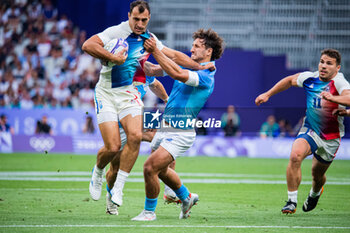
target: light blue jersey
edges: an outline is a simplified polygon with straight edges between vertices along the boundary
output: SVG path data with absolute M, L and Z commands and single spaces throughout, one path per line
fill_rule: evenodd
M 163 119 L 175 128 L 188 129 L 193 127 L 186 124 L 189 120 L 196 119 L 201 109 L 202 109 L 210 95 L 212 94 L 214 87 L 214 76 L 217 71 L 203 70 L 193 71 L 198 74 L 199 82 L 197 87 L 186 85 L 185 83 L 175 80 L 169 99 L 164 112 Z M 177 122 L 185 122 L 185 126 L 181 127 Z M 208 63 L 203 63 L 200 65 L 204 65 Z

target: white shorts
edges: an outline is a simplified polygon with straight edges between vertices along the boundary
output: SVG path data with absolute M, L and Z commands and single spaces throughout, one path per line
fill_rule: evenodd
M 304 138 L 309 144 L 311 148 L 311 150 L 317 160 L 323 163 L 324 163 L 328 164 L 332 162 L 336 155 L 336 153 L 340 145 L 340 138 L 328 140 L 325 140 L 321 138 L 312 130 L 308 128 L 303 126 L 300 130 L 298 134 L 297 138 Z
M 132 85 L 125 86 L 116 88 L 104 88 L 102 83 L 97 83 L 95 90 L 95 100 L 94 98 L 95 106 L 95 112 L 96 110 L 98 124 L 109 121 L 119 121 L 126 116 L 130 114 L 134 115 L 142 115 L 142 111 L 143 103 L 140 97 L 140 94 L 136 88 Z
M 151 143 L 151 149 L 154 150 L 158 149 L 160 145 L 161 146 L 171 154 L 174 159 L 175 160 L 178 156 L 182 156 L 193 144 L 195 140 L 196 134 L 194 130 L 184 130 L 184 132 L 165 132 L 157 131 Z

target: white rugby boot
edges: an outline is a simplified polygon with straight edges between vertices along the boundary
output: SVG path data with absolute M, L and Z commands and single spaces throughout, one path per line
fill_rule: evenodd
M 97 166 L 95 165 L 92 171 L 92 175 L 91 180 L 89 186 L 89 190 L 91 198 L 96 201 L 100 199 L 102 188 L 103 181 L 103 177 L 104 169 L 97 169 Z
M 164 192 L 163 199 L 166 204 L 174 203 L 178 204 L 181 203 L 181 200 L 177 197 L 175 193 L 171 188 L 168 187 L 164 189 Z
M 139 215 L 131 219 L 133 221 L 152 221 L 156 220 L 156 216 L 155 212 L 151 211 L 143 210 Z
M 195 205 L 196 205 L 199 200 L 199 198 L 198 194 L 192 193 L 190 193 L 188 198 L 182 202 L 181 207 L 181 211 L 179 217 L 179 219 L 185 219 L 189 217 L 191 208 Z
M 112 215 L 117 215 L 119 214 L 118 210 L 118 206 L 114 204 L 111 200 L 111 196 L 109 192 L 107 192 L 106 197 L 106 213 Z

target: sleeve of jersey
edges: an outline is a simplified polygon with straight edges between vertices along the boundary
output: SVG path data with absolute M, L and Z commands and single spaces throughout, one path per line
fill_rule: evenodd
M 187 85 L 196 87 L 205 88 L 210 87 L 213 81 L 207 74 L 206 72 L 202 71 L 189 71 L 189 79 L 184 83 L 187 84 Z
M 152 37 L 154 37 L 156 41 L 156 45 L 159 50 L 161 50 L 165 47 L 164 46 L 160 40 L 158 40 L 158 38 L 154 35 L 156 34 L 151 33 Z
M 350 85 L 349 83 L 342 74 L 339 74 L 339 78 L 334 82 L 336 83 L 334 83 L 337 90 L 338 91 L 339 95 L 345 90 L 350 90 Z
M 146 80 L 150 86 L 151 85 L 154 84 L 155 80 L 155 77 L 151 76 L 146 76 Z
M 122 37 L 121 33 L 118 33 L 118 32 L 120 29 L 120 25 L 116 25 L 118 26 L 113 26 L 106 29 L 102 32 L 98 33 L 97 35 L 102 41 L 105 46 L 109 41 L 110 41 L 115 38 L 120 38 Z
M 297 84 L 299 87 L 303 87 L 303 84 L 305 80 L 311 77 L 313 77 L 314 73 L 312 72 L 307 71 L 305 72 L 300 73 L 297 79 Z

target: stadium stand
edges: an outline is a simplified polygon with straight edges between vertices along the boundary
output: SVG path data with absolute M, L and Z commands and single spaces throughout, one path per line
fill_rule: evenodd
M 313 69 L 317 67 L 320 50 L 330 47 L 335 48 L 342 52 L 343 59 L 342 64 L 342 69 L 346 77 L 350 78 L 350 9 L 349 0 L 288 0 L 284 1 L 276 0 L 237 0 L 233 1 L 227 0 L 170 0 L 166 1 L 156 0 L 150 0 L 152 11 L 152 19 L 150 23 L 150 30 L 154 31 L 169 47 L 188 51 L 192 32 L 200 27 L 211 27 L 224 37 L 226 44 L 228 48 L 242 48 L 246 50 L 261 50 L 267 55 L 276 55 L 287 54 L 287 68 L 308 68 Z
M 58 16 L 58 12 L 50 0 L 35 1 L 25 0 L 17 0 L 15 1 L 2 1 L 0 11 L 0 107 L 28 109 L 37 108 L 76 108 L 81 107 L 89 109 L 93 108 L 93 89 L 98 78 L 97 73 L 100 67 L 100 62 L 81 52 L 81 45 L 86 39 L 86 33 L 78 28 L 64 15 Z

